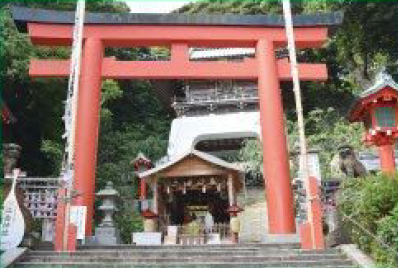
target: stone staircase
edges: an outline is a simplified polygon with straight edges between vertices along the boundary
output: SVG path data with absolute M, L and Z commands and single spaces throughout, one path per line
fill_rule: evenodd
M 226 268 L 254 268 L 277 267 L 306 268 L 310 267 L 327 268 L 352 268 L 357 267 L 337 249 L 330 249 L 322 251 L 304 251 L 300 249 L 298 244 L 239 244 L 237 245 L 214 245 L 192 246 L 149 246 L 145 247 L 128 245 L 109 247 L 84 247 L 73 253 L 58 253 L 51 251 L 29 251 L 12 267 L 19 268 L 45 268 L 49 267 L 92 268 L 124 267 L 137 268 Z

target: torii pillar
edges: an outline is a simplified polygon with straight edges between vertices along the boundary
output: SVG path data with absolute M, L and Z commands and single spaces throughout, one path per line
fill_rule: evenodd
M 266 193 L 268 210 L 269 230 L 269 234 L 284 234 L 295 233 L 295 214 L 292 189 L 290 179 L 290 172 L 288 160 L 289 156 L 287 148 L 283 114 L 283 108 L 277 62 L 275 55 L 273 41 L 262 39 L 257 42 L 256 51 L 256 56 L 258 63 L 258 90 L 260 106 L 260 116 L 262 136 L 263 152 L 263 161 L 264 179 L 266 186 Z
M 87 206 L 86 236 L 92 236 L 92 224 L 94 213 L 95 189 L 95 178 L 96 162 L 99 125 L 99 118 L 101 91 L 101 72 L 104 49 L 101 39 L 87 38 L 84 43 L 84 54 L 82 60 L 82 72 L 78 100 L 77 121 L 75 151 L 75 188 L 79 195 L 74 201 L 74 205 Z

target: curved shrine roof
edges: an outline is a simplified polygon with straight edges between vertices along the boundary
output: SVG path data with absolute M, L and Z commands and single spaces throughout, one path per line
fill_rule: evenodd
M 235 164 L 227 162 L 221 159 L 210 154 L 205 153 L 197 150 L 192 149 L 181 155 L 169 160 L 169 161 L 156 167 L 152 169 L 138 174 L 139 178 L 144 178 L 149 177 L 176 164 L 186 158 L 190 156 L 195 156 L 201 159 L 210 164 L 218 166 L 225 169 L 232 170 L 239 173 L 244 173 L 244 168 L 240 167 Z

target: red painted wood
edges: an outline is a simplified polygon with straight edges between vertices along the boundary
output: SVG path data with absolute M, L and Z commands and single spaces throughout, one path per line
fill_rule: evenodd
M 173 43 L 171 46 L 171 58 L 172 62 L 181 63 L 185 63 L 189 62 L 189 49 L 188 44 L 184 43 Z
M 266 38 L 274 42 L 276 47 L 286 46 L 287 42 L 285 31 L 283 27 L 266 28 L 260 27 L 190 26 L 183 26 L 163 25 L 159 26 L 153 25 L 85 25 L 84 38 L 90 38 L 101 39 L 106 46 L 128 47 L 147 46 L 169 46 L 177 40 L 186 43 L 190 46 L 205 47 L 254 47 L 258 39 Z M 33 43 L 37 45 L 49 45 L 70 46 L 72 38 L 72 25 L 68 25 L 37 23 L 28 23 L 28 27 L 29 35 Z M 310 48 L 321 47 L 328 38 L 328 31 L 327 27 L 294 28 L 296 45 L 300 48 Z
M 299 232 L 301 245 L 301 249 L 308 250 L 312 249 L 313 248 L 312 243 L 311 231 L 311 227 L 309 223 L 307 222 L 306 222 L 299 226 Z
M 372 111 L 374 107 L 389 106 L 388 102 L 382 101 L 382 99 L 386 98 L 390 98 L 394 104 L 394 101 L 396 104 L 398 97 L 398 92 L 390 87 L 386 87 L 376 93 L 361 99 L 360 101 L 356 102 L 354 107 L 350 111 L 348 118 L 350 122 L 361 122 L 368 113 Z
M 302 249 L 324 249 L 324 238 L 323 234 L 322 213 L 322 206 L 320 198 L 320 193 L 317 179 L 311 176 L 309 179 L 311 202 L 310 206 L 312 217 L 312 221 L 309 220 L 300 226 L 299 229 L 301 244 Z M 314 236 L 315 239 L 313 239 L 313 234 Z
M 102 42 L 97 39 L 90 39 L 85 41 L 84 50 L 84 56 L 82 64 L 82 71 L 78 102 L 77 121 L 75 151 L 75 172 L 76 176 L 75 183 L 75 188 L 79 195 L 75 200 L 75 205 L 87 206 L 86 236 L 92 235 L 92 222 L 94 213 L 95 181 L 96 163 L 99 120 L 100 101 L 101 95 L 101 67 L 104 49 Z
M 249 59 L 239 63 L 233 62 L 208 62 L 204 61 L 200 62 L 173 61 L 155 62 L 146 61 L 142 62 L 138 61 L 124 61 L 126 62 L 108 60 L 104 62 L 103 72 L 104 78 L 123 79 L 213 79 L 236 79 L 253 80 L 257 79 L 257 75 L 258 65 L 255 60 Z M 323 81 L 327 80 L 327 72 L 326 65 L 322 64 L 299 64 L 300 80 L 319 81 Z M 285 81 L 292 80 L 289 67 L 290 65 L 285 59 L 278 62 L 279 79 Z
M 58 192 L 58 198 L 57 196 L 58 201 L 57 210 L 57 215 L 55 229 L 55 231 L 54 250 L 59 252 L 63 250 L 63 238 L 65 222 L 65 209 L 66 205 L 64 200 L 66 195 L 66 190 L 65 188 L 61 188 Z
M 76 246 L 77 229 L 76 225 L 72 224 L 69 224 L 68 234 L 67 245 L 67 251 L 70 252 L 75 252 L 77 244 Z
M 386 173 L 390 174 L 394 174 L 396 169 L 395 168 L 395 155 L 394 146 L 394 142 L 393 140 L 389 143 L 383 144 L 379 146 L 380 159 L 381 165 L 381 170 Z
M 260 40 L 257 45 L 257 52 L 256 57 L 259 63 L 258 74 L 258 87 L 260 102 L 260 115 L 262 131 L 263 153 L 263 159 L 265 182 L 266 187 L 269 222 L 269 232 L 272 234 L 288 234 L 295 233 L 295 220 L 292 189 L 291 187 L 289 165 L 288 161 L 289 157 L 287 149 L 280 85 L 275 57 L 273 43 L 267 40 Z
M 322 213 L 322 204 L 320 198 L 320 191 L 317 179 L 315 177 L 311 177 L 309 178 L 310 186 L 310 196 L 313 197 L 311 204 L 311 207 L 313 218 L 312 224 L 314 229 L 315 241 L 314 249 L 324 249 L 324 238 L 323 234 Z
M 190 62 L 185 60 L 165 61 L 161 62 L 143 61 L 117 61 L 108 58 L 103 60 L 102 75 L 103 79 L 243 79 L 256 80 L 258 73 L 258 65 L 255 60 L 248 59 L 241 63 L 225 62 Z M 69 75 L 69 61 L 43 60 L 32 60 L 30 66 L 30 76 L 35 77 L 65 77 Z M 327 72 L 326 64 L 313 64 L 303 63 L 299 65 L 299 73 L 301 81 L 326 81 L 328 77 Z M 283 81 L 291 81 L 290 65 L 286 59 L 277 61 L 279 78 Z
M 147 187 L 146 183 L 144 179 L 140 179 L 140 199 L 143 200 L 147 199 Z

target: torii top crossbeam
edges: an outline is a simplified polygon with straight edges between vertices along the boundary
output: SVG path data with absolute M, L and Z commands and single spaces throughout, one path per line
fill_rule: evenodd
M 269 226 L 270 234 L 295 233 L 294 207 L 291 189 L 286 138 L 284 131 L 283 110 L 280 88 L 280 81 L 291 80 L 290 68 L 288 60 L 278 60 L 275 56 L 275 49 L 288 46 L 284 28 L 284 19 L 280 16 L 242 16 L 228 15 L 224 16 L 165 14 L 127 14 L 87 14 L 84 29 L 84 44 L 80 85 L 76 133 L 75 158 L 75 188 L 81 195 L 76 199 L 76 204 L 87 206 L 87 234 L 91 235 L 95 186 L 95 177 L 101 86 L 101 79 L 107 78 L 118 79 L 228 79 L 254 80 L 258 82 L 258 87 L 263 148 L 267 148 L 264 152 L 264 174 L 266 179 Z M 74 17 L 74 13 L 12 7 L 12 15 L 20 31 L 27 31 L 33 44 L 48 46 L 71 46 Z M 293 17 L 295 41 L 298 48 L 319 48 L 327 41 L 329 28 L 341 24 L 343 16 L 340 12 L 326 15 L 306 16 Z M 168 46 L 171 50 L 171 56 L 169 61 L 120 61 L 104 58 L 105 47 L 147 47 L 149 46 Z M 190 47 L 251 47 L 256 49 L 255 57 L 238 62 L 190 61 L 189 52 Z M 31 60 L 30 73 L 31 77 L 66 77 L 69 73 L 69 61 L 55 60 Z M 299 64 L 300 80 L 323 81 L 327 79 L 326 64 Z
M 189 61 L 188 47 L 254 47 L 258 39 L 265 38 L 272 40 L 275 48 L 285 47 L 287 42 L 284 30 L 284 22 L 281 16 L 244 16 L 238 15 L 226 16 L 163 14 L 98 14 L 88 13 L 86 18 L 84 39 L 100 39 L 105 47 L 169 46 L 172 50 L 172 61 L 158 62 L 139 61 L 129 62 L 117 61 L 113 59 L 107 59 L 103 61 L 102 77 L 110 79 L 209 79 L 257 79 L 256 62 L 248 59 L 241 63 L 218 63 L 215 69 L 213 63 Z M 13 7 L 12 12 L 15 21 L 20 30 L 28 30 L 32 42 L 37 45 L 66 46 L 71 45 L 74 16 L 75 13 Z M 332 14 L 312 16 L 298 16 L 294 17 L 296 42 L 298 48 L 314 48 L 322 46 L 328 37 L 328 28 L 340 23 L 342 18 L 341 12 Z M 30 74 L 34 77 L 56 77 L 68 75 L 69 61 L 51 61 L 33 61 Z M 320 64 L 300 64 L 301 80 L 325 80 L 327 75 L 325 66 Z M 291 80 L 290 70 L 287 60 L 279 60 L 278 65 L 279 76 L 281 80 Z M 175 67 L 179 69 L 178 75 L 174 71 Z

